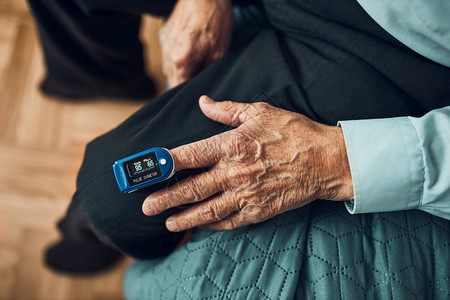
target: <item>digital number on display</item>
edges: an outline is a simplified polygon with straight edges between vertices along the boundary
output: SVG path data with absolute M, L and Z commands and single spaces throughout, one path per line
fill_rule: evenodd
M 130 185 L 135 185 L 148 180 L 161 176 L 161 170 L 159 166 L 157 161 L 155 152 L 150 152 L 150 153 L 126 162 L 124 164 L 126 171 L 128 181 Z
M 114 163 L 112 167 L 119 190 L 124 193 L 130 193 L 168 179 L 174 175 L 175 169 L 175 165 L 174 160 L 171 154 L 167 149 L 159 147 L 154 147 L 116 161 Z

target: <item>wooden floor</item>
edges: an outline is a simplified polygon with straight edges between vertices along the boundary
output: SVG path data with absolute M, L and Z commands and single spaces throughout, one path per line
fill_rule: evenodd
M 115 126 L 140 107 L 142 103 L 100 101 L 73 103 L 47 98 L 38 91 L 37 87 L 44 74 L 44 66 L 35 26 L 25 0 L 0 0 L 0 299 L 22 299 L 26 300 L 41 299 L 123 299 L 121 280 L 128 260 L 107 274 L 95 277 L 73 278 L 56 274 L 46 269 L 42 262 L 43 249 L 59 236 L 55 228 L 55 223 L 64 213 L 75 187 L 76 172 L 80 166 L 85 144 L 90 140 Z M 153 41 L 147 52 L 151 53 L 149 59 L 151 67 L 150 71 L 161 87 L 165 83 L 159 71 L 159 50 L 155 38 L 160 21 L 145 17 L 142 35 L 146 41 Z

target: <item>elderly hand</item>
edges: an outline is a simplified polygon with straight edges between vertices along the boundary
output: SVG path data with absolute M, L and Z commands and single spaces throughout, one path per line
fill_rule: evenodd
M 353 188 L 342 130 L 338 127 L 325 125 L 315 122 L 300 114 L 277 108 L 265 103 L 246 104 L 228 101 L 216 102 L 203 95 L 200 99 L 200 107 L 204 114 L 211 119 L 237 128 L 194 143 L 181 146 L 170 151 L 175 159 L 176 171 L 192 168 L 211 167 L 208 171 L 186 179 L 177 184 L 156 192 L 147 197 L 143 204 L 143 212 L 147 215 L 157 214 L 171 207 L 195 202 L 195 205 L 167 219 L 166 226 L 170 231 L 180 231 L 197 226 L 214 230 L 230 230 L 247 224 L 260 222 L 286 211 L 298 208 L 316 199 L 343 200 L 350 199 L 353 195 Z
M 162 49 L 162 60 L 163 72 L 167 77 L 169 82 L 172 87 L 176 86 L 191 78 L 198 72 L 222 57 L 228 50 L 232 34 L 233 18 L 231 0 L 178 0 L 169 18 L 160 31 L 159 35 Z

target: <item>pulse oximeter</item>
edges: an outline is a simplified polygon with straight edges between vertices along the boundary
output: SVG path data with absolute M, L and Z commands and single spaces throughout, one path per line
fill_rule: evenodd
M 175 167 L 173 157 L 167 149 L 158 147 L 149 149 L 114 162 L 113 167 L 115 178 L 121 192 L 126 193 L 130 193 L 168 179 L 174 175 Z

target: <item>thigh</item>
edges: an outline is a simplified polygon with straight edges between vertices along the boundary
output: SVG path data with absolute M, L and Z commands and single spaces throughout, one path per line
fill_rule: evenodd
M 304 111 L 312 117 L 320 121 L 332 124 L 339 120 L 401 116 L 405 115 L 420 116 L 432 109 L 450 105 L 450 69 L 425 58 L 405 46 L 391 36 L 372 19 L 355 0 L 350 1 L 346 0 L 263 0 L 270 24 L 277 29 L 286 59 L 297 82 L 295 86 L 296 108 Z M 293 91 L 278 91 L 286 97 Z
M 149 217 L 142 215 L 141 206 L 146 196 L 156 189 L 165 188 L 166 182 L 126 195 L 119 193 L 112 170 L 112 165 L 114 161 L 151 147 L 161 146 L 171 148 L 214 135 L 230 128 L 212 121 L 202 115 L 197 102 L 201 95 L 206 94 L 217 100 L 231 100 L 243 102 L 264 101 L 282 108 L 301 113 L 319 121 L 334 124 L 339 119 L 389 116 L 424 112 L 430 107 L 438 105 L 439 93 L 447 93 L 448 89 L 440 82 L 429 91 L 429 96 L 421 100 L 428 104 L 428 108 L 417 104 L 418 94 L 407 88 L 399 88 L 396 82 L 402 81 L 397 72 L 384 76 L 369 62 L 359 59 L 357 54 L 347 51 L 340 51 L 332 42 L 311 44 L 308 38 L 301 35 L 291 37 L 282 31 L 266 27 L 251 41 L 232 51 L 219 61 L 188 82 L 164 94 L 143 107 L 117 128 L 89 144 L 86 151 L 85 160 L 79 174 L 76 197 L 82 197 L 93 224 L 118 248 L 129 255 L 139 258 L 149 258 L 161 253 L 154 254 L 155 243 L 177 240 L 181 236 L 167 232 L 163 222 L 173 211 L 169 211 L 157 216 Z M 448 72 L 439 72 L 440 67 L 411 55 L 408 51 L 395 51 L 396 58 L 425 68 L 426 74 L 435 71 L 448 77 Z M 362 40 L 366 49 L 374 45 L 368 40 Z M 180 176 L 190 176 L 202 170 L 194 170 Z M 386 70 L 390 68 L 387 63 L 379 66 Z M 419 82 L 423 89 L 428 80 Z

